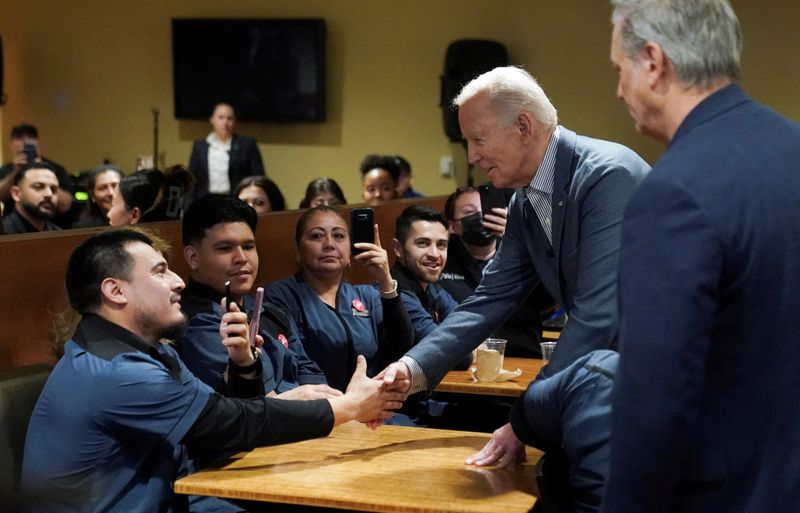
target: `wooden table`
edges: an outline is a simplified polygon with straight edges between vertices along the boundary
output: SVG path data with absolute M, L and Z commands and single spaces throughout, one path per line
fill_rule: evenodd
M 528 448 L 528 462 L 511 469 L 496 470 L 465 465 L 464 460 L 482 448 L 489 438 L 489 434 L 393 426 L 384 426 L 374 431 L 352 421 L 336 428 L 329 437 L 297 443 L 261 448 L 238 455 L 220 469 L 207 469 L 175 481 L 174 489 L 176 493 L 317 506 L 362 511 L 391 512 L 513 513 L 529 511 L 536 499 L 534 468 L 542 452 Z
M 522 370 L 522 375 L 512 380 L 498 383 L 482 383 L 473 379 L 471 370 L 461 371 L 451 371 L 447 373 L 436 389 L 436 391 L 500 396 L 519 396 L 526 390 L 528 385 L 536 376 L 544 365 L 545 361 L 538 359 L 509 357 L 504 359 L 503 368 L 511 372 L 518 368 Z

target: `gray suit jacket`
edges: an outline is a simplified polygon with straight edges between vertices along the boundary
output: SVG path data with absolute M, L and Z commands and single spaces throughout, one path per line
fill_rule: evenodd
M 437 329 L 406 354 L 422 367 L 431 391 L 452 367 L 507 319 L 541 281 L 554 299 L 563 306 L 569 316 L 552 360 L 541 372 L 544 377 L 564 368 L 577 358 L 596 349 L 609 349 L 615 345 L 618 327 L 617 289 L 616 284 L 622 214 L 632 193 L 649 171 L 649 166 L 631 150 L 618 144 L 580 136 L 562 126 L 557 147 L 552 204 L 553 243 L 552 248 L 523 189 L 517 190 L 510 202 L 507 228 L 500 247 L 473 296 L 464 301 Z

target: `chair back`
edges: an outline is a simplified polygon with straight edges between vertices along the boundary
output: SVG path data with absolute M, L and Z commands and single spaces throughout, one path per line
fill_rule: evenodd
M 32 412 L 51 370 L 49 365 L 38 364 L 11 369 L 0 373 L 0 505 L 13 503 L 13 499 L 18 495 L 19 489 L 24 446 L 28 426 Z

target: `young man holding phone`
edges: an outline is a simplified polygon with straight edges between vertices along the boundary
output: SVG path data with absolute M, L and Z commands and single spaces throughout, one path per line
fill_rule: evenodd
M 191 468 L 190 451 L 244 450 L 259 445 L 291 442 L 327 435 L 334 426 L 348 421 L 388 416 L 384 410 L 398 407 L 400 394 L 385 393 L 382 385 L 366 377 L 364 356 L 359 356 L 356 371 L 344 395 L 312 401 L 283 401 L 265 397 L 260 362 L 251 352 L 246 314 L 234 308 L 223 316 L 220 328 L 229 357 L 229 390 L 241 399 L 223 397 L 191 374 L 172 347 L 159 341 L 175 337 L 186 323 L 179 303 L 184 281 L 168 268 L 166 260 L 153 246 L 153 240 L 140 230 L 122 229 L 103 232 L 87 239 L 76 248 L 67 264 L 66 287 L 71 306 L 83 316 L 46 384 L 32 414 L 26 440 L 22 472 L 22 493 L 42 501 L 29 508 L 32 512 L 53 511 L 159 512 L 188 511 L 187 497 L 173 494 L 172 483 Z
M 184 255 L 190 267 L 190 279 L 181 296 L 181 304 L 188 321 L 186 334 L 178 339 L 176 349 L 191 372 L 205 383 L 220 390 L 227 388 L 224 374 L 228 360 L 226 348 L 220 343 L 221 335 L 219 329 L 221 319 L 233 303 L 238 309 L 249 313 L 250 322 L 259 324 L 258 334 L 263 342 L 260 349 L 264 387 L 268 395 L 284 399 L 314 399 L 339 396 L 341 392 L 328 386 L 323 372 L 306 354 L 298 336 L 298 330 L 291 318 L 270 303 L 265 303 L 257 312 L 251 295 L 258 272 L 259 258 L 255 242 L 255 231 L 258 217 L 254 209 L 240 199 L 225 195 L 209 195 L 195 201 L 187 210 L 182 221 Z M 222 301 L 223 293 L 226 297 L 224 307 Z

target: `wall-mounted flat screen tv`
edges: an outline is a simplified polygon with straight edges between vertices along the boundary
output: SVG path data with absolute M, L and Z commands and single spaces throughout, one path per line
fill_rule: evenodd
M 172 19 L 172 27 L 175 117 L 179 119 L 207 119 L 215 103 L 226 102 L 234 106 L 238 119 L 248 121 L 285 122 L 323 122 L 325 118 L 325 24 L 323 19 Z

